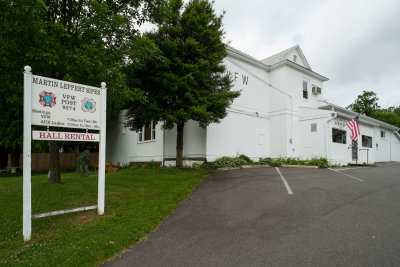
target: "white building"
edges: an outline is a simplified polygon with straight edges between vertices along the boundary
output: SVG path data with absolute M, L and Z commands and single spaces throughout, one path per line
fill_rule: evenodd
M 315 157 L 326 157 L 332 163 L 338 164 L 383 162 L 388 161 L 400 161 L 400 136 L 396 127 L 360 114 L 360 136 L 356 147 L 352 143 L 346 123 L 358 114 L 328 103 L 324 98 L 323 83 L 329 79 L 312 70 L 299 46 L 295 46 L 263 60 L 258 60 L 233 48 L 228 48 L 228 55 L 224 62 L 234 82 L 234 90 L 241 90 L 241 96 L 234 100 L 228 111 L 228 116 L 218 124 L 212 124 L 204 129 L 198 126 L 197 122 L 189 121 L 184 127 L 184 147 L 183 152 L 184 164 L 189 164 L 195 161 L 212 161 L 223 156 L 236 156 L 243 153 L 254 160 L 266 157 L 292 157 L 304 159 Z M 176 149 L 176 129 L 163 130 L 161 122 L 145 128 L 139 133 L 130 130 L 125 126 L 124 111 L 122 111 L 117 122 L 107 131 L 107 160 L 118 161 L 122 164 L 153 161 L 168 165 L 175 163 Z

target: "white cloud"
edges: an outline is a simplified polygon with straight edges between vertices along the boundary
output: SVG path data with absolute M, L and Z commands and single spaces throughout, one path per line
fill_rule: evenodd
M 227 11 L 224 22 L 227 39 L 231 41 L 231 45 L 257 58 L 261 59 L 288 48 L 296 44 L 300 45 L 314 71 L 331 78 L 325 85 L 326 98 L 330 101 L 343 106 L 350 104 L 364 90 L 377 92 L 382 107 L 387 107 L 393 105 L 400 106 L 400 29 L 400 1 L 394 0 L 359 0 L 347 1 L 343 0 L 321 1 L 306 0 L 300 1 L 252 0 L 242 1 L 216 0 L 215 7 L 218 12 Z

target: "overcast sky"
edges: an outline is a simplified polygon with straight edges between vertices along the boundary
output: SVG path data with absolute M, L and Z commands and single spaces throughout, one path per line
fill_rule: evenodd
M 258 59 L 263 59 L 290 47 L 299 44 L 309 63 L 314 71 L 331 79 L 324 84 L 325 97 L 328 101 L 341 106 L 346 106 L 354 101 L 363 90 L 374 91 L 378 96 L 381 107 L 400 106 L 400 0 L 331 0 L 327 1 L 317 0 L 215 0 L 214 7 L 219 14 L 225 9 L 224 26 L 227 38 L 231 46 L 244 52 Z

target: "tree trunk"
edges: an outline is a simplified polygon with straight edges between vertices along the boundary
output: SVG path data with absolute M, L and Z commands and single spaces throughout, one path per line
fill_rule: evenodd
M 20 150 L 19 148 L 15 148 L 10 151 L 11 160 L 10 165 L 11 169 L 11 173 L 16 173 L 17 170 L 20 166 Z
M 50 160 L 50 184 L 61 184 L 60 167 L 60 162 L 59 153 L 58 142 L 56 141 L 50 141 L 50 150 L 49 148 Z
M 182 168 L 183 166 L 182 151 L 183 153 L 183 139 L 184 127 L 184 123 L 178 123 L 177 128 L 177 133 L 176 158 L 176 167 L 178 168 Z

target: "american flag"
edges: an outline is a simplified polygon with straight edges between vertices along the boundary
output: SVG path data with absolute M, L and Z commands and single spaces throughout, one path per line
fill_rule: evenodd
M 357 141 L 360 134 L 359 123 L 359 115 L 357 115 L 357 116 L 346 124 L 349 128 L 351 132 L 351 134 L 350 136 L 352 140 Z

